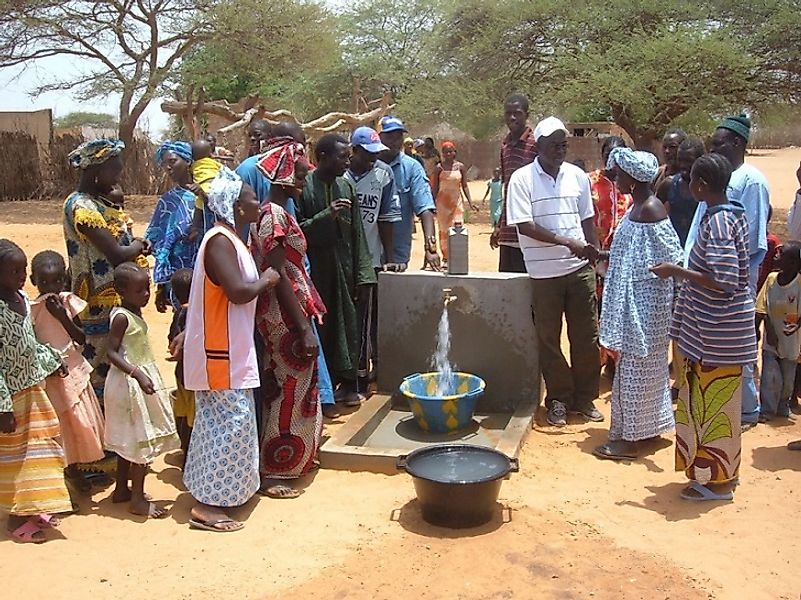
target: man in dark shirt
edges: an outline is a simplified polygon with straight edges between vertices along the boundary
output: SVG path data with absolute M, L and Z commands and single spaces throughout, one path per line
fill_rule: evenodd
M 490 248 L 500 248 L 499 272 L 526 273 L 526 268 L 519 245 L 516 227 L 506 225 L 506 200 L 508 184 L 512 174 L 518 169 L 533 162 L 537 155 L 537 149 L 532 130 L 527 123 L 529 108 L 528 98 L 521 94 L 513 94 L 507 97 L 504 107 L 504 116 L 509 132 L 502 144 L 500 154 L 501 174 L 503 193 L 501 217 L 490 238 Z

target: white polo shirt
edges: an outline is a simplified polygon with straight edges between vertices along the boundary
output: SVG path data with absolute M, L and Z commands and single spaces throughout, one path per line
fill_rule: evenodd
M 594 209 L 591 197 L 589 178 L 583 170 L 568 162 L 563 163 L 555 180 L 543 170 L 537 157 L 534 162 L 515 171 L 510 179 L 506 200 L 507 220 L 508 225 L 532 222 L 556 234 L 586 242 L 581 222 L 594 216 Z M 529 277 L 537 279 L 560 277 L 573 273 L 588 264 L 587 260 L 575 257 L 567 247 L 543 242 L 523 235 L 518 230 L 518 237 Z

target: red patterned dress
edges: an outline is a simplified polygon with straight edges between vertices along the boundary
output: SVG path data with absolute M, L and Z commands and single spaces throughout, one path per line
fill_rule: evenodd
M 632 203 L 631 195 L 621 193 L 615 182 L 607 178 L 603 169 L 599 169 L 589 173 L 592 199 L 595 211 L 594 222 L 601 250 L 610 250 L 613 235 Z M 600 305 L 603 294 L 603 284 L 605 273 L 605 263 L 599 263 L 596 291 L 599 304 L 598 309 L 599 315 L 601 311 Z M 606 364 L 608 359 L 615 356 L 609 351 L 601 346 L 600 351 L 601 366 Z
M 265 342 L 267 352 L 265 368 L 269 371 L 262 379 L 262 388 L 265 392 L 260 460 L 260 471 L 263 476 L 275 479 L 294 479 L 307 473 L 313 467 L 318 451 L 322 426 L 322 419 L 317 382 L 317 357 L 309 358 L 302 355 L 301 335 L 295 328 L 292 319 L 279 303 L 276 290 L 272 288 L 259 297 L 256 313 L 256 324 Z M 305 268 L 306 240 L 297 222 L 282 207 L 268 202 L 262 210 L 253 238 L 252 251 L 259 270 L 263 272 L 268 267 L 267 256 L 281 246 L 286 256 L 286 273 L 302 309 L 310 321 L 325 314 L 325 307 Z

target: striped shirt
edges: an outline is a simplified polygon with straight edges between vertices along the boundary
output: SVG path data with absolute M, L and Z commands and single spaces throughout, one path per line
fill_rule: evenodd
M 500 152 L 501 177 L 503 184 L 503 198 L 508 198 L 508 187 L 513 173 L 521 167 L 531 164 L 537 156 L 537 148 L 532 129 L 527 125 L 520 137 L 512 142 L 509 135 L 503 140 Z M 505 206 L 501 209 L 499 241 L 500 245 L 519 247 L 517 232 L 514 226 L 507 225 Z
M 511 225 L 533 222 L 554 234 L 586 242 L 581 222 L 594 216 L 589 179 L 584 171 L 569 163 L 563 163 L 555 180 L 543 170 L 537 158 L 532 164 L 518 170 L 512 175 L 508 190 L 507 203 L 507 222 Z M 536 279 L 559 277 L 570 274 L 587 265 L 589 261 L 575 257 L 567 247 L 548 243 L 517 233 L 529 277 Z
M 690 253 L 688 266 L 690 270 L 710 275 L 723 290 L 710 289 L 688 281 L 683 283 L 674 312 L 670 333 L 682 352 L 692 360 L 713 366 L 754 364 L 757 355 L 754 302 L 749 287 L 749 238 L 748 223 L 742 207 L 730 203 L 709 208 L 700 223 L 697 240 Z

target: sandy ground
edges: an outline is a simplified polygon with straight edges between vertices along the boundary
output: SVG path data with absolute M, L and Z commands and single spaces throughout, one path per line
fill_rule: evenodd
M 573 423 L 564 430 L 536 426 L 520 454 L 521 471 L 503 484 L 497 518 L 484 527 L 459 532 L 433 527 L 422 522 L 410 480 L 406 477 L 322 470 L 309 480 L 305 495 L 294 501 L 255 499 L 238 512 L 248 525 L 242 532 L 222 536 L 189 530 L 186 525 L 191 499 L 182 487 L 175 453 L 156 463 L 147 483 L 151 495 L 172 505 L 171 518 L 146 523 L 110 502 L 108 489 L 81 500 L 81 513 L 64 521 L 54 541 L 38 548 L 0 539 L 0 579 L 4 584 L 3 598 L 216 598 L 256 599 L 277 597 L 358 599 L 439 598 L 484 599 L 488 598 L 685 599 L 707 598 L 796 599 L 801 591 L 801 578 L 796 563 L 801 525 L 794 517 L 801 481 L 801 456 L 784 450 L 786 442 L 801 435 L 792 421 L 758 427 L 744 436 L 742 479 L 735 502 L 724 505 L 691 504 L 678 499 L 684 478 L 673 470 L 672 439 L 666 438 L 637 463 L 618 464 L 596 460 L 589 452 L 606 438 L 606 425 Z M 63 249 L 59 202 L 0 204 L 0 236 L 15 239 L 32 256 L 38 249 Z M 775 208 L 786 208 L 792 202 L 801 150 L 764 151 L 749 159 L 770 177 Z M 486 211 L 471 223 L 471 269 L 495 270 L 498 256 L 487 247 Z M 149 307 L 146 314 L 155 348 L 164 349 L 169 318 Z M 141 229 L 152 211 L 152 199 L 130 199 L 129 209 Z M 600 409 L 608 415 L 608 384 L 605 380 Z M 472 184 L 477 201 L 483 195 L 484 183 Z M 419 238 L 415 247 L 414 267 L 421 261 Z M 776 211 L 773 225 L 779 225 L 785 211 Z M 171 367 L 161 364 L 165 379 L 171 379 Z M 342 423 L 326 423 L 328 434 Z

